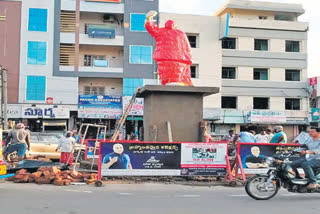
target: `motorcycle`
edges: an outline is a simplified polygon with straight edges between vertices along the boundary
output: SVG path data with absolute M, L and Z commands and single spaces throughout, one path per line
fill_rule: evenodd
M 271 158 L 266 159 L 269 166 L 274 166 L 265 174 L 261 174 L 254 176 L 247 180 L 245 185 L 245 189 L 247 194 L 254 199 L 259 200 L 267 200 L 273 198 L 278 192 L 281 187 L 286 188 L 289 192 L 298 193 L 320 193 L 320 187 L 312 190 L 308 189 L 309 180 L 306 178 L 298 179 L 293 171 L 290 165 L 292 158 L 299 158 L 299 149 L 287 153 L 283 152 Z M 314 170 L 317 179 L 317 183 L 320 184 L 320 167 Z M 307 149 L 306 145 L 301 145 L 300 149 Z

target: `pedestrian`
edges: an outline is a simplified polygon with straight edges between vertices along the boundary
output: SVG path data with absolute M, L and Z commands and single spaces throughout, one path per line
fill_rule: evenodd
M 260 133 L 260 134 L 255 135 L 255 141 L 258 143 L 267 143 L 268 137 L 266 134 L 265 130 L 262 129 Z
M 73 133 L 70 131 L 68 131 L 66 135 L 66 136 L 61 138 L 55 151 L 57 152 L 59 148 L 60 149 L 61 149 L 60 163 L 63 163 L 68 165 L 72 165 L 73 161 L 73 151 L 74 143 L 77 141 L 72 137 Z
M 238 141 L 242 143 L 255 143 L 256 141 L 255 142 L 255 137 L 252 133 L 247 131 L 242 131 L 244 132 L 239 132 L 241 133 L 234 138 L 234 142 Z
M 287 136 L 283 131 L 283 127 L 281 126 L 275 126 L 274 129 L 274 133 L 275 133 L 270 142 L 271 143 L 287 143 Z
M 235 130 L 229 130 L 228 134 L 223 136 L 222 141 L 225 141 L 232 142 L 235 136 L 234 131 Z
M 16 151 L 17 153 L 18 159 L 19 161 L 24 159 L 26 151 L 26 150 L 30 151 L 30 134 L 29 132 L 25 130 L 25 127 L 23 123 L 18 123 L 16 127 L 16 129 L 10 131 L 6 140 L 6 145 L 7 147 L 3 153 L 4 156 L 6 160 L 8 159 L 8 155 Z
M 270 143 L 271 140 L 274 135 L 275 134 L 273 134 L 271 129 L 266 129 L 267 141 L 267 143 Z

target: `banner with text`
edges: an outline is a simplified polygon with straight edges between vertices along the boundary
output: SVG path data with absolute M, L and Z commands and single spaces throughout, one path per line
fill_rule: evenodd
M 268 165 L 267 160 L 268 157 L 272 157 L 277 154 L 279 154 L 282 152 L 287 153 L 295 149 L 300 145 L 296 144 L 275 144 L 245 143 L 239 143 L 238 146 L 238 155 L 240 155 L 242 165 L 244 169 L 245 174 L 254 174 L 265 173 L 268 171 L 271 166 Z

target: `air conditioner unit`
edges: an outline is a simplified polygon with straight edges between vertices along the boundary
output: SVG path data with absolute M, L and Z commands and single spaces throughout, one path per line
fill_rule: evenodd
M 105 14 L 104 14 L 103 18 L 103 22 L 115 22 L 115 17 L 113 15 Z

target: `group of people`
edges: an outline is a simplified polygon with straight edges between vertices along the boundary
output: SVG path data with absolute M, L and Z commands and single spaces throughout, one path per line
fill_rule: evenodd
M 283 130 L 283 126 L 276 126 L 272 129 L 274 130 L 268 129 L 262 129 L 259 134 L 256 134 L 255 131 L 251 130 L 247 131 L 243 131 L 238 134 L 234 134 L 234 130 L 229 130 L 229 133 L 222 138 L 222 141 L 226 141 L 236 143 L 236 142 L 257 143 L 287 143 L 287 136 Z
M 15 129 L 9 130 L 8 136 L 5 143 L 6 147 L 3 153 L 5 160 L 8 160 L 8 156 L 14 152 L 18 153 L 17 154 L 18 161 L 24 160 L 27 149 L 29 152 L 31 148 L 30 132 L 25 129 L 25 125 L 22 123 L 18 123 Z M 69 131 L 60 139 L 56 149 L 56 153 L 59 149 L 61 151 L 60 162 L 65 164 L 72 165 L 73 161 L 73 150 L 75 142 L 80 142 L 81 137 L 77 135 L 77 130 L 73 131 Z

